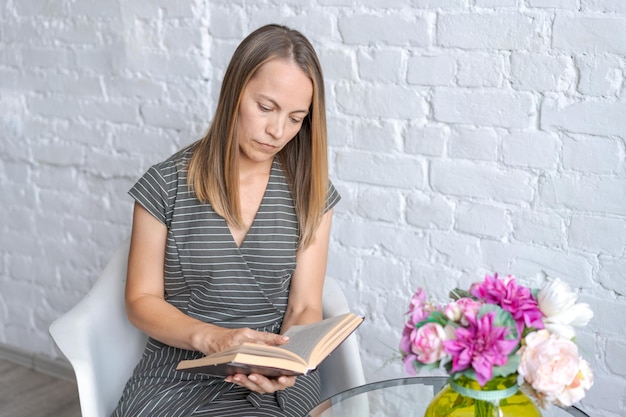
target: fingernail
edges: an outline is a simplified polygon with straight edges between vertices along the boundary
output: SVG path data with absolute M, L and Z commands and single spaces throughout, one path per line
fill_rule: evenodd
M 251 375 L 247 377 L 252 381 L 256 381 L 257 379 L 257 377 L 253 375 Z

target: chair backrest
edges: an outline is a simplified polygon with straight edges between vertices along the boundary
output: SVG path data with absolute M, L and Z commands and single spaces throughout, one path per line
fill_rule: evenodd
M 124 292 L 129 246 L 128 240 L 119 247 L 92 288 L 82 300 L 68 312 L 53 322 L 50 327 L 50 334 L 62 353 L 67 357 L 75 372 L 79 395 L 82 417 L 109 417 L 120 398 L 125 384 L 140 358 L 148 337 L 129 323 L 126 315 L 124 303 Z
M 126 315 L 124 303 L 124 291 L 129 248 L 129 241 L 125 241 L 117 250 L 88 294 L 74 307 L 51 324 L 50 333 L 54 341 L 73 367 L 77 381 L 82 417 L 109 417 L 119 400 L 125 384 L 142 354 L 147 336 L 130 324 Z M 321 364 L 320 371 L 322 382 L 322 399 L 336 393 L 366 383 L 355 333 Z M 346 299 L 340 287 L 334 279 L 327 277 L 324 289 L 324 317 L 331 317 L 350 311 Z

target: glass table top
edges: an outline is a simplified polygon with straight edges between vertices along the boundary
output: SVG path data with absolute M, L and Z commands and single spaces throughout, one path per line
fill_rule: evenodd
M 337 394 L 323 401 L 308 413 L 308 417 L 385 417 L 389 416 L 416 417 L 423 417 L 429 403 L 436 393 L 444 387 L 447 381 L 447 376 L 436 377 L 408 377 L 376 382 L 357 387 Z M 576 407 L 563 408 L 552 406 L 547 410 L 541 409 L 542 417 L 590 417 Z

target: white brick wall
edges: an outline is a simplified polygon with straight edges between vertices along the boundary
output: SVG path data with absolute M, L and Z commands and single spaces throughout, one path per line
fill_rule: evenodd
M 373 380 L 403 376 L 396 350 L 406 306 L 413 290 L 420 285 L 442 298 L 454 284 L 466 285 L 489 271 L 514 274 L 535 283 L 539 271 L 567 279 L 595 309 L 595 319 L 578 338 L 596 373 L 596 384 L 583 403 L 594 414 L 612 417 L 626 414 L 626 340 L 624 284 L 626 276 L 626 1 L 615 0 L 371 0 L 361 7 L 348 0 L 289 0 L 276 7 L 265 1 L 150 0 L 100 1 L 0 0 L 0 184 L 2 188 L 0 258 L 0 342 L 43 355 L 58 357 L 47 331 L 50 322 L 82 298 L 119 242 L 129 234 L 131 203 L 125 192 L 146 168 L 202 135 L 208 124 L 224 69 L 237 43 L 256 26 L 274 21 L 297 27 L 309 36 L 319 51 L 327 80 L 332 177 L 344 197 L 336 211 L 328 272 L 342 281 L 354 310 L 369 317 L 359 332 L 367 378 Z

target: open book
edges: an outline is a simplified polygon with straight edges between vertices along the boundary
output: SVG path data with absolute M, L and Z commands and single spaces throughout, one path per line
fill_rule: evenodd
M 247 343 L 213 354 L 198 359 L 181 361 L 177 366 L 177 370 L 199 373 L 222 377 L 239 373 L 245 374 L 256 373 L 271 377 L 282 375 L 305 375 L 316 369 L 323 360 L 330 354 L 361 324 L 364 318 L 351 313 L 348 313 L 310 324 L 293 326 L 284 333 L 289 337 L 289 341 L 280 346 L 270 346 L 261 344 Z

